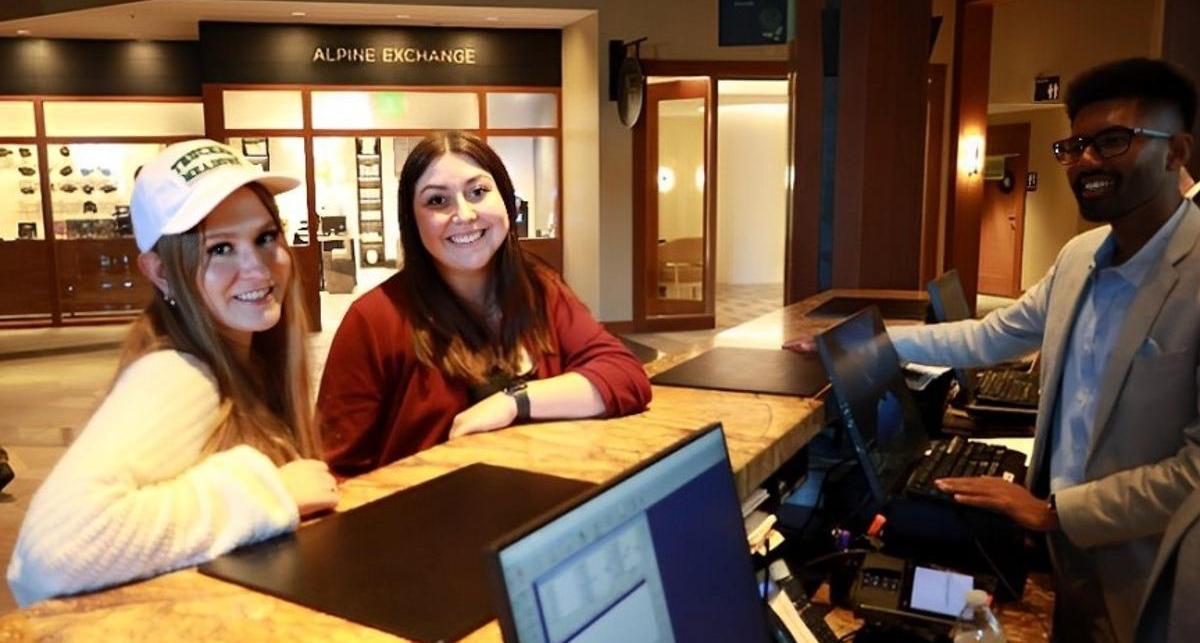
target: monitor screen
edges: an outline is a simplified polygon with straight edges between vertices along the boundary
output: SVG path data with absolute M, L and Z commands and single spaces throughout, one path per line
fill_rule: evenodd
M 927 448 L 929 441 L 904 377 L 899 358 L 885 331 L 877 309 L 873 307 L 863 310 L 816 337 L 818 349 L 830 379 L 839 414 L 863 465 L 864 472 L 877 501 L 885 502 L 888 493 L 897 489 L 910 464 Z
M 937 322 L 956 322 L 971 318 L 971 313 L 957 271 L 952 269 L 946 272 L 938 278 L 929 282 L 926 287 Z M 972 391 L 973 383 L 968 372 L 964 369 L 958 368 L 953 370 L 960 387 L 966 391 Z
M 763 604 L 758 594 L 721 425 L 714 425 L 627 477 L 588 495 L 558 515 L 542 522 L 497 547 L 493 561 L 503 593 L 499 611 L 506 641 L 553 643 L 709 641 L 767 641 Z

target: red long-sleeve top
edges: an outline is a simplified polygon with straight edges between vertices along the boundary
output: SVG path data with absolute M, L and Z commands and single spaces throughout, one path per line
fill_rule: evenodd
M 334 337 L 323 374 L 317 403 L 326 460 L 337 475 L 350 476 L 370 470 L 446 441 L 454 417 L 470 406 L 468 384 L 421 363 L 415 356 L 412 329 L 404 311 L 405 297 L 398 274 L 354 301 Z M 569 288 L 555 276 L 544 275 L 545 304 L 556 352 L 533 357 L 536 365 L 535 378 L 543 379 L 569 372 L 578 373 L 592 383 L 604 401 L 606 417 L 642 412 L 651 399 L 651 388 L 643 366 L 625 346 L 601 326 Z

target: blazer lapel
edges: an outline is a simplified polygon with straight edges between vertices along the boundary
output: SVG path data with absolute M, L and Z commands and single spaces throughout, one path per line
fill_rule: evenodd
M 1124 383 L 1136 352 L 1145 340 L 1154 321 L 1179 278 L 1175 265 L 1190 253 L 1200 232 L 1200 213 L 1194 204 L 1189 204 L 1189 208 L 1169 243 L 1158 268 L 1150 274 L 1131 303 L 1099 387 L 1093 437 L 1089 450 L 1089 464 L 1107 429 L 1108 421 Z

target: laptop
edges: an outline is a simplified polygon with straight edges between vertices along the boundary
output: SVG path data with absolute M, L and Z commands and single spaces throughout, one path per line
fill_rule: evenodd
M 933 484 L 938 478 L 983 475 L 999 476 L 1012 481 L 1024 480 L 1025 455 L 1017 451 L 956 436 L 951 440 L 930 440 L 905 381 L 899 358 L 885 331 L 878 309 L 872 307 L 859 312 L 816 337 L 818 350 L 831 382 L 834 403 L 862 469 L 872 496 L 880 506 L 897 496 L 920 497 L 943 501 L 952 500 Z
M 563 505 L 496 541 L 487 554 L 497 613 L 505 641 L 512 643 L 563 643 L 687 641 L 692 642 L 769 641 L 767 613 L 757 587 L 722 427 L 715 423 L 677 443 L 634 470 Z
M 1035 416 L 1039 402 L 1039 383 L 1036 369 L 1008 365 L 975 370 L 953 369 L 961 392 L 959 400 L 964 410 L 986 412 L 1015 412 Z M 971 319 L 970 310 L 957 271 L 950 270 L 926 285 L 935 318 L 940 322 L 952 322 Z

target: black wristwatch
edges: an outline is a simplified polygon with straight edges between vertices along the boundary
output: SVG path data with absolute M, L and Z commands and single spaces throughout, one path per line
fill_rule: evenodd
M 515 400 L 517 413 L 515 422 L 527 422 L 530 418 L 530 402 L 527 393 L 527 382 L 518 382 L 511 385 L 505 389 L 504 393 Z

